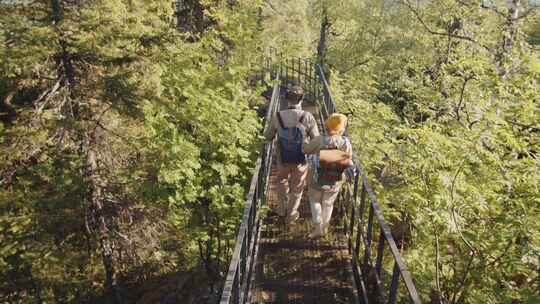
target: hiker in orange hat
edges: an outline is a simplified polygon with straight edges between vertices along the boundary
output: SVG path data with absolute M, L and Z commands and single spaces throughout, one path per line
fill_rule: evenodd
M 333 209 L 333 204 L 338 195 L 345 178 L 344 170 L 353 165 L 352 158 L 352 148 L 349 139 L 343 135 L 347 122 L 347 117 L 342 114 L 334 113 L 328 117 L 325 123 L 327 134 L 315 137 L 311 141 L 303 143 L 302 148 L 303 152 L 315 156 L 310 158 L 310 173 L 308 179 L 308 192 L 314 228 L 308 237 L 313 239 L 327 234 Z

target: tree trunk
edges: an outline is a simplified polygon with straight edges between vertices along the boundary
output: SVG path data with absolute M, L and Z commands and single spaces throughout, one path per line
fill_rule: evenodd
M 106 278 L 105 281 L 106 292 L 114 299 L 115 303 L 120 303 L 122 302 L 119 290 L 116 270 L 113 253 L 113 243 L 110 237 L 110 232 L 108 228 L 106 218 L 103 201 L 104 201 L 104 182 L 101 178 L 99 171 L 98 155 L 95 148 L 95 139 L 96 141 L 95 131 L 88 131 L 84 134 L 83 139 L 82 151 L 85 162 L 85 167 L 84 174 L 87 181 L 87 191 L 85 199 L 85 204 L 89 210 L 90 215 L 93 222 L 93 228 L 97 234 Z
M 317 51 L 317 61 L 323 70 L 326 78 L 328 80 L 330 75 L 329 71 L 326 67 L 325 63 L 327 47 L 326 41 L 327 39 L 327 34 L 329 29 L 331 25 L 329 22 L 328 17 L 326 6 L 323 6 L 323 14 L 321 22 L 320 34 L 318 46 Z
M 79 155 L 84 162 L 84 168 L 82 173 L 86 181 L 87 185 L 85 194 L 83 198 L 83 205 L 87 208 L 91 222 L 89 229 L 97 233 L 105 274 L 105 282 L 106 292 L 111 295 L 114 302 L 118 304 L 122 302 L 119 292 L 113 252 L 113 244 L 111 239 L 104 212 L 104 194 L 105 184 L 100 175 L 99 170 L 98 155 L 96 151 L 96 127 L 85 125 L 84 127 L 72 126 L 70 131 L 76 140 L 80 142 L 80 146 Z M 57 57 L 58 71 L 65 81 L 62 85 L 66 85 L 69 90 L 71 109 L 71 115 L 74 120 L 80 122 L 94 119 L 92 109 L 86 109 L 86 118 L 83 114 L 81 108 L 77 102 L 78 97 L 76 93 L 76 70 L 62 34 L 58 33 L 60 37 L 59 42 L 61 49 Z M 55 27 L 64 17 L 63 1 L 58 0 L 51 0 L 51 17 Z
M 507 78 L 513 66 L 517 63 L 513 57 L 512 52 L 517 41 L 522 38 L 519 37 L 520 27 L 520 13 L 523 8 L 522 0 L 510 0 L 512 1 L 508 4 L 509 8 L 504 29 L 502 44 L 499 53 L 496 58 L 499 68 L 499 73 L 503 80 Z

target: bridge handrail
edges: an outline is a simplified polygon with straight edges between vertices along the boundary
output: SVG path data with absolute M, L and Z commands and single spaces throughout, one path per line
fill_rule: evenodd
M 373 231 L 373 222 L 372 218 L 374 213 L 377 218 L 381 232 L 381 236 L 387 242 L 395 262 L 393 272 L 388 303 L 393 303 L 397 300 L 398 276 L 399 274 L 403 280 L 411 300 L 416 304 L 420 304 L 421 301 L 411 276 L 404 263 L 388 224 L 387 224 L 374 192 L 364 172 L 364 169 L 353 148 L 353 157 L 357 170 L 357 175 L 355 178 L 355 184 L 358 182 L 358 178 L 361 178 L 362 186 L 359 218 L 363 221 L 364 217 L 365 197 L 366 192 L 370 202 L 370 208 L 368 218 L 367 234 L 372 237 L 364 237 L 361 228 L 358 228 L 357 238 L 363 241 L 366 249 L 371 246 Z M 327 116 L 337 111 L 337 107 L 334 101 L 322 67 L 318 63 L 316 67 L 323 86 L 323 97 Z M 377 278 L 377 285 L 380 284 L 380 275 L 382 264 L 382 256 L 384 248 L 379 244 L 377 251 L 375 270 Z M 367 272 L 367 263 L 371 264 L 371 254 L 370 250 L 366 250 L 364 254 L 364 272 Z M 358 186 L 355 185 L 352 204 L 353 211 L 356 206 L 356 200 L 358 193 Z M 353 235 L 354 222 L 357 216 L 351 216 L 350 235 Z M 349 248 L 354 252 L 353 256 L 358 257 L 359 251 L 358 247 L 353 248 Z M 363 225 L 362 221 L 359 225 Z
M 257 255 L 257 241 L 259 237 L 261 224 L 261 218 L 257 215 L 261 205 L 265 200 L 268 188 L 268 180 L 270 172 L 270 165 L 272 161 L 272 152 L 274 143 L 265 143 L 262 148 L 262 151 L 257 160 L 246 201 L 242 220 L 237 235 L 235 246 L 221 295 L 220 304 L 227 304 L 232 303 L 236 304 L 249 302 L 250 296 L 250 285 L 252 280 L 253 268 Z M 272 96 L 265 121 L 265 129 L 271 121 L 271 114 L 276 111 L 279 106 L 280 90 L 279 77 L 280 73 L 276 73 L 275 83 Z

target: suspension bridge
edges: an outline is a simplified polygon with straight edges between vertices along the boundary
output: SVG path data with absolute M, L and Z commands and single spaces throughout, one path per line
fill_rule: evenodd
M 336 202 L 332 223 L 333 231 L 325 238 L 311 240 L 306 237 L 310 228 L 310 211 L 305 190 L 300 209 L 301 217 L 294 225 L 287 225 L 273 211 L 277 205 L 277 170 L 274 156 L 275 142 L 264 144 L 255 167 L 227 276 L 223 288 L 220 304 L 269 303 L 412 303 L 417 304 L 421 303 L 413 280 L 405 265 L 395 240 L 359 161 L 355 156 L 355 177 L 344 185 Z M 307 59 L 285 57 L 273 50 L 263 63 L 264 71 L 272 77 L 273 90 L 264 122 L 269 123 L 272 115 L 287 106 L 282 94 L 289 85 L 301 85 L 305 91 L 303 109 L 312 113 L 318 122 L 320 130 L 324 132 L 323 123 L 326 118 L 337 110 L 322 66 Z

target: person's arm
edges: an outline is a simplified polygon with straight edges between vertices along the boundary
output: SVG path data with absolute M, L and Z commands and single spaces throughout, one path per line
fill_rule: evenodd
M 345 177 L 347 181 L 353 181 L 355 177 L 356 173 L 356 167 L 352 159 L 352 146 L 350 140 L 346 139 L 346 151 L 350 156 L 350 163 L 346 170 L 344 171 Z
M 346 142 L 346 149 L 345 153 L 346 151 L 349 155 L 351 159 L 353 155 L 352 146 L 350 141 L 347 137 Z
M 267 141 L 272 141 L 276 133 L 276 117 L 277 116 L 273 115 L 270 123 L 264 132 L 264 137 L 265 137 Z
M 317 123 L 315 119 L 311 113 L 309 113 L 308 116 L 308 130 L 307 130 L 310 137 L 310 139 L 312 139 L 320 135 L 318 128 Z
M 351 143 L 349 139 L 345 137 L 345 152 L 348 154 L 349 158 L 349 167 L 353 167 L 354 165 L 353 158 L 352 160 L 353 154 L 352 147 Z
M 317 154 L 322 146 L 323 137 L 322 136 L 318 136 L 313 138 L 308 142 L 304 142 L 302 145 L 302 151 L 306 154 Z

